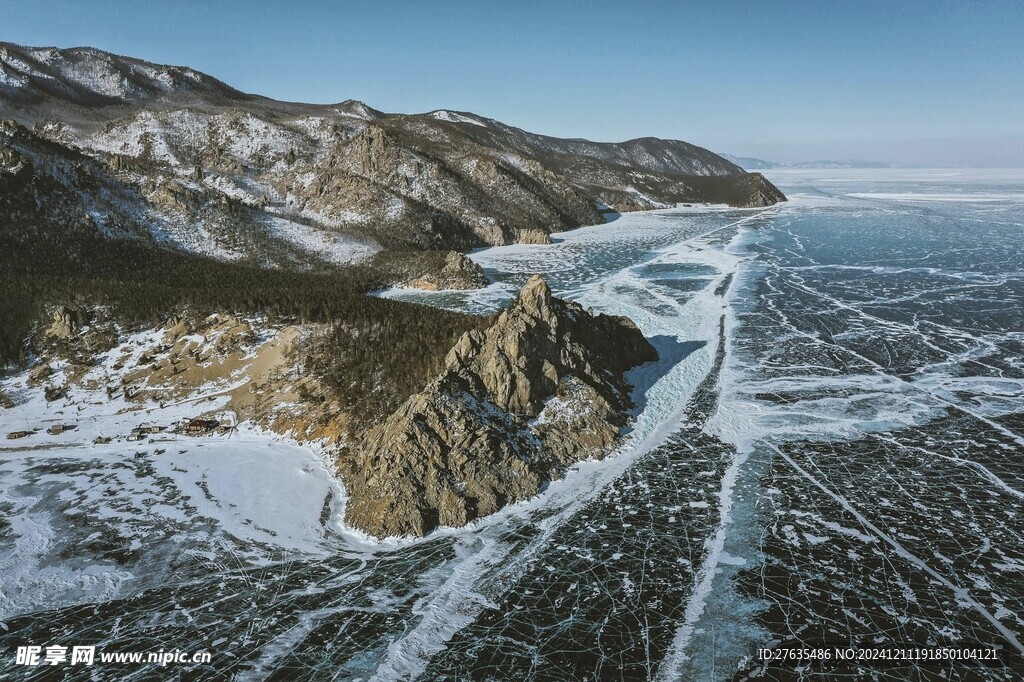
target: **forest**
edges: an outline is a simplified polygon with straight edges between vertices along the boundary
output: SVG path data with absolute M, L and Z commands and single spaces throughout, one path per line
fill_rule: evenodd
M 100 308 L 124 330 L 155 326 L 175 315 L 204 316 L 215 312 L 265 316 L 270 323 L 322 323 L 326 331 L 318 336 L 316 352 L 303 359 L 306 370 L 315 372 L 342 402 L 363 416 L 378 416 L 420 388 L 438 370 L 445 354 L 466 330 L 487 326 L 489 319 L 365 295 L 388 283 L 388 259 L 376 259 L 370 265 L 303 271 L 264 268 L 252 264 L 227 262 L 141 241 L 66 236 L 61 240 L 30 242 L 0 234 L 0 352 L 5 366 L 26 364 L 53 308 L 59 305 L 84 313 Z

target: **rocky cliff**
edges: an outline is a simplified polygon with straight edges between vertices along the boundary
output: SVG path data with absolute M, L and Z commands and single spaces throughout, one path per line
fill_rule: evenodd
M 614 444 L 627 420 L 631 402 L 624 374 L 629 368 L 658 358 L 655 351 L 629 319 L 589 313 L 577 304 L 555 299 L 544 281 L 535 275 L 488 330 L 467 332 L 447 355 L 442 373 L 341 454 L 337 463 L 349 494 L 346 522 L 375 536 L 424 535 L 439 525 L 458 526 L 538 493 L 547 482 L 561 477 L 568 466 L 584 459 L 602 455 Z

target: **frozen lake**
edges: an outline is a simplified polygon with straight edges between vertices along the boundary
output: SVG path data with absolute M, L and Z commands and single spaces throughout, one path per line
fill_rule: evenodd
M 634 371 L 636 421 L 618 453 L 600 462 L 585 462 L 539 497 L 459 530 L 445 530 L 420 541 L 368 543 L 339 525 L 343 494 L 318 453 L 255 433 L 165 448 L 84 445 L 72 432 L 61 445 L 34 449 L 0 448 L 0 639 L 8 651 L 21 644 L 91 644 L 118 651 L 211 650 L 214 662 L 197 673 L 211 679 L 732 679 L 761 671 L 755 650 L 775 642 L 872 646 L 996 646 L 998 663 L 969 670 L 981 679 L 1020 679 L 1024 656 L 1024 172 L 830 170 L 769 173 L 792 201 L 769 209 L 685 208 L 623 216 L 612 222 L 555 236 L 551 246 L 501 247 L 472 254 L 496 282 L 480 292 L 390 292 L 394 296 L 467 311 L 493 311 L 534 272 L 546 277 L 556 293 L 601 311 L 630 316 L 661 351 L 661 362 Z M 863 664 L 880 679 L 901 680 L 965 669 L 889 662 Z M 117 677 L 143 679 L 153 671 L 124 666 Z M 112 406 L 95 406 L 95 419 L 115 419 Z M 26 414 L 0 412 L 8 431 Z M 9 377 L 3 388 L 17 395 L 22 378 Z

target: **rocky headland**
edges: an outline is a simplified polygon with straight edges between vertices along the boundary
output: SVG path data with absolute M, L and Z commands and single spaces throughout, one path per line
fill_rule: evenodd
M 414 361 L 398 367 L 398 358 L 382 363 L 375 321 L 348 330 L 361 345 L 332 345 L 330 325 L 311 323 L 288 325 L 227 315 L 172 315 L 157 327 L 124 333 L 106 309 L 57 307 L 32 337 L 36 355 L 25 386 L 45 392 L 47 405 L 74 415 L 86 405 L 122 400 L 125 410 L 149 415 L 158 424 L 164 406 L 192 404 L 190 417 L 218 417 L 229 412 L 232 424 L 247 423 L 317 447 L 334 460 L 347 494 L 346 523 L 375 537 L 424 536 L 439 526 L 461 526 L 510 504 L 533 497 L 575 463 L 607 454 L 631 419 L 631 387 L 624 376 L 629 369 L 659 357 L 637 327 L 627 318 L 592 313 L 576 303 L 557 299 L 541 276 L 533 276 L 506 309 L 494 317 L 466 318 L 461 335 L 430 343 L 422 333 L 402 352 Z M 344 364 L 336 380 L 312 362 L 311 345 L 330 355 L 367 355 L 371 364 Z M 382 392 L 394 394 L 381 411 L 366 408 Z M 125 435 L 101 430 L 107 439 Z M 411 379 L 396 384 L 394 374 Z
M 556 299 L 543 279 L 535 275 L 488 330 L 466 332 L 445 358 L 444 369 L 419 392 L 407 399 L 395 412 L 342 451 L 337 462 L 349 496 L 346 522 L 374 536 L 422 536 L 440 525 L 459 526 L 537 494 L 547 482 L 560 478 L 569 466 L 584 459 L 601 456 L 616 442 L 632 406 L 624 373 L 632 367 L 658 358 L 656 352 L 633 323 L 626 318 L 590 313 L 577 304 Z

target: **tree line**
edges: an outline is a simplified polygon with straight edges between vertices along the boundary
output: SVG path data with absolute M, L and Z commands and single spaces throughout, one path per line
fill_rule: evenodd
M 303 361 L 359 416 L 379 416 L 419 388 L 438 369 L 449 348 L 467 330 L 487 325 L 489 319 L 365 295 L 388 283 L 389 273 L 372 265 L 305 271 L 270 269 L 248 263 L 226 262 L 137 240 L 114 240 L 85 236 L 24 240 L 0 234 L 0 357 L 5 366 L 24 364 L 32 352 L 32 336 L 48 324 L 48 311 L 61 304 L 79 312 L 102 306 L 125 329 L 157 326 L 177 314 L 207 315 L 215 312 L 266 316 L 271 323 L 326 323 L 328 327 Z

